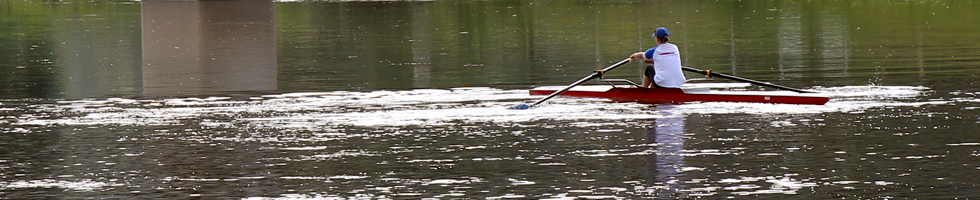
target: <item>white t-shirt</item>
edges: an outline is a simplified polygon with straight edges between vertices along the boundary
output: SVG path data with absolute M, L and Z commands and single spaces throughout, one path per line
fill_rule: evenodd
M 647 51 L 644 55 L 645 59 L 652 59 L 654 64 L 655 76 L 651 78 L 658 86 L 669 88 L 679 88 L 687 81 L 681 69 L 681 62 L 679 52 L 676 45 L 669 43 L 664 43 Z

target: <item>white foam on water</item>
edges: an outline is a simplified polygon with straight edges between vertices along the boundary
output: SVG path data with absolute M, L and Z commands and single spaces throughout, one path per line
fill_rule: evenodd
M 339 126 L 411 126 L 450 125 L 460 123 L 523 123 L 541 120 L 575 121 L 590 120 L 604 120 L 627 121 L 681 116 L 691 114 L 806 114 L 838 112 L 843 113 L 860 113 L 870 108 L 885 107 L 940 105 L 954 102 L 947 100 L 918 101 L 917 98 L 930 92 L 929 88 L 912 86 L 846 86 L 812 89 L 832 98 L 826 105 L 807 105 L 711 102 L 674 105 L 670 113 L 657 111 L 654 105 L 631 103 L 615 103 L 606 99 L 557 97 L 527 110 L 506 109 L 522 103 L 530 103 L 544 96 L 530 96 L 527 90 L 504 90 L 489 88 L 423 89 L 403 91 L 350 92 L 346 91 L 290 93 L 249 98 L 245 101 L 232 100 L 228 97 L 184 98 L 157 100 L 133 100 L 116 98 L 96 100 L 62 101 L 55 104 L 42 105 L 31 108 L 35 112 L 58 113 L 72 113 L 66 117 L 42 117 L 26 114 L 11 125 L 124 125 L 147 126 L 180 124 L 182 120 L 216 117 L 231 121 L 205 120 L 200 124 L 226 127 L 243 125 L 297 130 Z M 591 123 L 568 123 L 569 126 L 589 126 Z
M 470 183 L 470 180 L 466 180 L 446 179 L 438 179 L 436 180 L 432 180 L 423 184 L 424 185 L 445 185 L 462 184 L 466 184 Z
M 728 178 L 717 181 L 717 183 L 724 184 L 733 184 L 729 186 L 722 187 L 722 190 L 732 191 L 731 193 L 735 195 L 773 194 L 795 194 L 800 190 L 806 188 L 815 187 L 819 185 L 817 183 L 800 180 L 785 176 L 767 176 L 765 177 L 739 177 L 738 179 Z M 762 182 L 768 183 L 769 187 L 764 187 Z
M 44 179 L 42 180 L 23 180 L 8 182 L 0 182 L 0 188 L 12 189 L 35 188 L 60 188 L 69 190 L 84 191 L 89 191 L 101 189 L 105 187 L 111 187 L 122 186 L 122 184 L 108 183 L 89 180 L 72 181 Z
M 322 150 L 328 148 L 325 146 L 313 146 L 309 147 L 286 147 L 280 148 L 278 149 L 285 150 L 301 151 L 316 150 Z
M 572 120 L 595 119 L 638 119 L 655 118 L 656 116 L 642 109 L 608 108 L 601 105 L 557 105 L 525 110 L 514 110 L 506 109 L 506 104 L 494 103 L 481 103 L 471 107 L 440 109 L 422 109 L 360 112 L 350 113 L 333 113 L 311 114 L 296 116 L 269 118 L 254 118 L 242 119 L 256 122 L 277 123 L 295 121 L 305 121 L 314 124 L 331 124 L 365 126 L 399 126 L 422 125 L 448 125 L 462 121 L 469 122 L 526 122 L 538 120 Z M 569 112 L 580 108 L 582 112 Z M 609 112 L 603 109 L 612 109 L 617 111 Z
M 350 180 L 363 179 L 368 178 L 367 176 L 363 176 L 345 175 L 335 175 L 337 176 L 333 176 L 326 178 L 329 180 Z
M 528 185 L 532 185 L 536 184 L 535 182 L 531 181 L 521 180 L 510 178 L 507 179 L 512 182 L 511 183 L 510 185 L 515 186 Z
M 917 107 L 925 105 L 938 105 L 951 103 L 951 101 L 931 101 L 917 102 L 912 99 L 926 94 L 930 91 L 928 87 L 915 86 L 842 86 L 844 87 L 819 88 L 813 89 L 831 100 L 824 105 L 767 104 L 763 103 L 743 103 L 721 102 L 690 103 L 678 105 L 678 111 L 687 114 L 731 114 L 735 113 L 746 114 L 809 114 L 839 112 L 844 113 L 858 112 L 877 107 Z
M 306 194 L 283 194 L 279 197 L 247 197 L 241 199 L 248 200 L 343 200 L 348 198 L 337 195 L 324 195 L 318 194 L 314 195 Z
M 955 144 L 945 144 L 948 146 L 980 146 L 980 143 L 957 143 Z

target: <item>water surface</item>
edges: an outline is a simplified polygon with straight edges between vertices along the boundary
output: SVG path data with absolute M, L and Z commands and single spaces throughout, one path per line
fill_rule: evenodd
M 973 174 L 979 169 L 980 141 L 975 137 L 980 118 L 976 67 L 980 62 L 980 4 L 974 1 L 770 1 L 756 2 L 516 1 L 270 2 L 266 1 L 142 2 L 112 1 L 0 1 L 0 170 L 0 196 L 11 198 L 135 198 L 324 199 L 347 198 L 534 198 L 628 198 L 875 199 L 968 198 L 980 196 Z M 530 110 L 509 110 L 504 108 L 542 98 L 526 94 L 533 86 L 566 84 L 654 44 L 649 34 L 660 25 L 669 28 L 686 65 L 816 91 L 831 98 L 826 106 L 735 103 L 691 103 L 675 105 L 649 105 L 585 98 L 557 98 Z M 642 66 L 630 64 L 607 76 L 636 80 Z M 728 84 L 721 90 L 766 90 L 759 87 Z

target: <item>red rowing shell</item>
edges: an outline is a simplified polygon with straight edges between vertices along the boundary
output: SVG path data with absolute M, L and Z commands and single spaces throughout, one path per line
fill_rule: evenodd
M 619 102 L 635 102 L 649 104 L 680 103 L 689 102 L 740 102 L 786 104 L 799 104 L 822 105 L 829 101 L 828 97 L 817 94 L 807 94 L 784 91 L 712 91 L 707 88 L 692 88 L 686 87 L 682 89 L 656 88 L 647 89 L 637 88 L 631 88 L 627 86 L 620 86 L 614 87 L 607 85 L 592 85 L 588 86 L 577 86 L 559 96 L 589 97 L 604 98 Z M 548 95 L 566 86 L 545 86 L 536 88 L 530 90 L 530 95 Z

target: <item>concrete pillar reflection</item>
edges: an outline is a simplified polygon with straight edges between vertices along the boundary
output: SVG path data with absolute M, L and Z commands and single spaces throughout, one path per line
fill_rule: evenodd
M 432 63 L 431 58 L 432 37 L 430 13 L 429 12 L 431 2 L 418 2 L 411 4 L 412 13 L 411 16 L 411 36 L 412 40 L 411 45 L 412 49 L 413 69 L 413 87 L 418 88 L 427 88 L 431 87 L 431 67 Z
M 820 51 L 819 51 L 822 63 L 819 67 L 824 68 L 827 73 L 820 75 L 824 77 L 848 77 L 847 72 L 849 65 L 848 22 L 841 11 L 835 8 L 828 8 L 820 12 L 821 27 L 819 31 Z
M 731 15 L 729 25 L 730 23 L 730 46 L 731 66 L 730 64 L 731 69 L 730 73 L 733 75 L 738 75 L 737 70 L 738 58 L 736 54 L 736 49 L 735 28 L 735 16 L 733 11 Z
M 143 94 L 165 96 L 206 94 L 251 91 L 269 91 L 277 89 L 275 15 L 274 4 L 269 0 L 188 1 L 176 1 L 144 0 L 142 4 L 143 76 Z
M 780 77 L 787 78 L 799 78 L 800 73 L 786 73 L 789 72 L 794 72 L 805 67 L 805 62 L 808 46 L 803 40 L 803 34 L 801 5 L 792 3 L 782 4 L 779 10 L 778 43 L 778 52 L 779 58 L 778 62 Z M 786 76 L 793 75 L 790 77 Z
M 39 96 L 55 98 L 64 98 L 115 97 L 141 93 L 142 86 L 142 75 L 140 66 L 141 60 L 139 52 L 141 42 L 138 27 L 132 26 L 137 23 L 121 23 L 117 20 L 107 20 L 104 12 L 110 12 L 103 9 L 74 11 L 58 15 L 59 20 L 52 20 L 51 32 L 54 40 L 44 45 L 54 46 L 52 60 L 38 60 L 42 62 L 51 62 L 57 65 L 59 70 L 58 76 L 54 79 L 53 90 Z M 129 11 L 135 12 L 135 10 L 125 10 L 128 12 L 118 13 L 118 19 L 131 20 Z
M 915 29 L 916 55 L 917 64 L 918 72 L 918 77 L 921 78 L 925 77 L 923 61 L 923 50 L 922 46 L 924 45 L 923 40 L 924 30 L 923 22 L 919 20 L 921 16 L 917 16 L 915 12 L 911 12 L 910 17 L 910 21 L 912 24 L 913 29 Z

